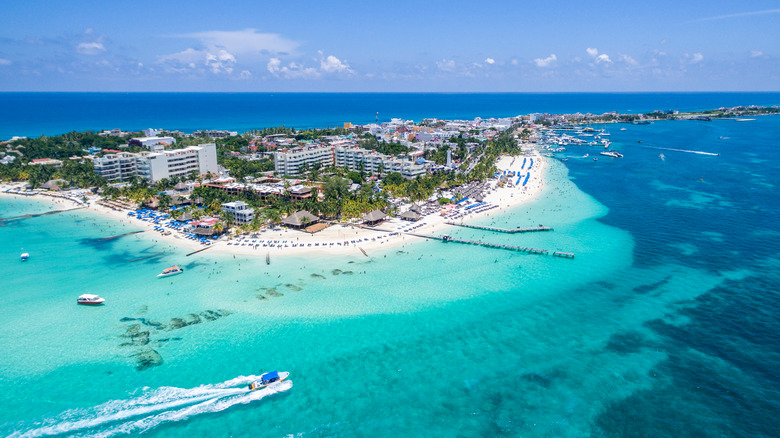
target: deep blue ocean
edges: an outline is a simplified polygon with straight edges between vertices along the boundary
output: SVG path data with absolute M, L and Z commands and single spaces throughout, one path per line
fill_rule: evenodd
M 189 132 L 201 129 L 249 130 L 282 125 L 299 128 L 343 126 L 345 122 L 360 124 L 389 120 L 396 117 L 419 121 L 424 118 L 465 119 L 514 116 L 532 113 L 563 113 L 588 112 L 599 114 L 611 111 L 638 113 L 659 110 L 690 111 L 742 105 L 780 105 L 780 93 L 461 93 L 168 93 L 32 93 L 0 92 L 0 139 L 22 136 L 33 137 L 59 134 L 72 131 L 118 129 L 136 131 L 149 128 L 159 128 Z
M 577 253 L 572 260 L 432 242 L 417 242 L 365 256 L 309 257 L 236 258 L 205 252 L 193 257 L 144 233 L 107 241 L 97 239 L 140 228 L 80 211 L 0 222 L 0 266 L 5 302 L 0 331 L 0 436 L 121 436 L 125 434 L 158 437 L 227 436 L 310 437 L 351 436 L 704 437 L 777 437 L 780 411 L 780 192 L 780 115 L 741 122 L 733 120 L 656 122 L 650 125 L 601 124 L 624 159 L 598 157 L 594 148 L 575 146 L 549 159 L 548 186 L 540 199 L 483 221 L 501 227 L 549 225 L 554 232 L 510 235 L 463 229 L 451 230 L 456 236 Z M 638 95 L 598 95 L 599 102 L 588 103 L 588 95 L 568 95 L 572 101 L 513 109 L 508 102 L 519 95 L 465 95 L 465 99 L 494 99 L 501 103 L 472 112 L 461 102 L 428 115 L 424 96 L 411 108 L 386 117 L 468 117 L 545 112 L 678 109 L 777 103 L 778 94 Z M 246 396 L 239 389 L 255 375 L 271 369 L 290 370 L 293 387 L 284 393 Z M 0 218 L 49 209 L 35 199 L 0 197 Z M 231 312 L 218 319 L 172 330 L 169 321 L 219 309 Z M 74 298 L 87 291 L 110 299 L 103 308 L 77 308 Z M 160 366 L 138 370 L 138 355 L 152 347 L 165 360 Z M 336 111 L 321 110 L 317 117 L 291 117 L 288 126 L 338 118 Z M 156 273 L 176 262 L 187 272 L 169 280 L 156 280 Z M 149 331 L 147 345 L 128 345 L 129 333 Z M 219 111 L 204 111 L 201 118 L 221 120 L 212 127 L 240 129 L 239 125 L 224 126 Z M 117 115 L 104 114 L 96 123 L 131 130 L 132 126 L 107 123 Z M 33 255 L 28 263 L 17 261 L 22 248 Z

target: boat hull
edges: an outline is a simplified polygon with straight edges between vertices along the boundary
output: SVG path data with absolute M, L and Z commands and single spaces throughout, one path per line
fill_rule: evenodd
M 253 391 L 265 388 L 272 385 L 279 383 L 285 380 L 289 377 L 289 372 L 279 372 L 279 379 L 275 381 L 265 384 L 263 384 L 259 381 L 254 382 L 249 385 L 249 391 Z
M 82 305 L 88 305 L 95 306 L 104 304 L 105 300 L 103 300 L 99 301 L 88 302 L 82 301 L 77 301 L 77 304 Z

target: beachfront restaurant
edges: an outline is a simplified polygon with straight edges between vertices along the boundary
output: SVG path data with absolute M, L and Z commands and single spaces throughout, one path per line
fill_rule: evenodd
M 220 220 L 216 218 L 205 218 L 199 221 L 191 222 L 190 221 L 189 225 L 193 226 L 193 233 L 197 235 L 206 236 L 211 236 L 215 234 L 215 226 Z
M 365 214 L 362 219 L 365 225 L 375 225 L 383 221 L 386 217 L 385 213 L 377 209 Z
M 289 227 L 299 229 L 304 228 L 310 225 L 317 223 L 319 220 L 319 218 L 308 211 L 302 210 L 301 211 L 297 211 L 291 214 L 282 220 L 282 224 Z

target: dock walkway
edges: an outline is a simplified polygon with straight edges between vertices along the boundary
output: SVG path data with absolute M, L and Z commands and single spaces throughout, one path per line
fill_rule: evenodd
M 495 227 L 475 225 L 466 224 L 462 223 L 451 222 L 447 221 L 446 224 L 454 226 L 490 231 L 506 233 L 512 234 L 517 233 L 537 232 L 544 231 L 553 231 L 553 227 L 544 227 L 544 226 L 524 228 L 513 228 L 511 229 Z
M 441 236 L 427 235 L 412 233 L 406 233 L 406 234 L 422 238 L 438 240 L 444 242 L 451 242 L 474 245 L 483 247 L 501 249 L 538 255 L 549 255 L 550 251 L 544 249 L 530 248 L 512 245 L 508 245 L 495 243 L 454 238 L 448 235 Z M 556 251 L 551 254 L 557 257 L 574 258 L 574 254 Z

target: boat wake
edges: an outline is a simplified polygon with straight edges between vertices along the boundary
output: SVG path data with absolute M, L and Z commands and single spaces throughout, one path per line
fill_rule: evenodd
M 135 434 L 143 432 L 163 424 L 185 420 L 197 415 L 224 411 L 233 406 L 246 404 L 292 388 L 292 381 L 287 380 L 273 384 L 261 390 L 249 391 L 248 384 L 258 379 L 258 376 L 242 376 L 219 384 L 205 385 L 190 389 L 167 387 L 143 391 L 140 396 L 122 400 L 114 400 L 91 408 L 68 410 L 57 416 L 37 423 L 35 428 L 12 433 L 9 437 L 29 438 L 59 435 L 71 435 L 89 437 L 109 437 L 119 434 Z
M 687 150 L 671 148 L 659 147 L 647 146 L 643 146 L 646 148 L 661 150 L 665 150 L 683 152 L 704 155 L 715 156 L 719 156 L 719 154 L 710 152 L 703 151 Z

